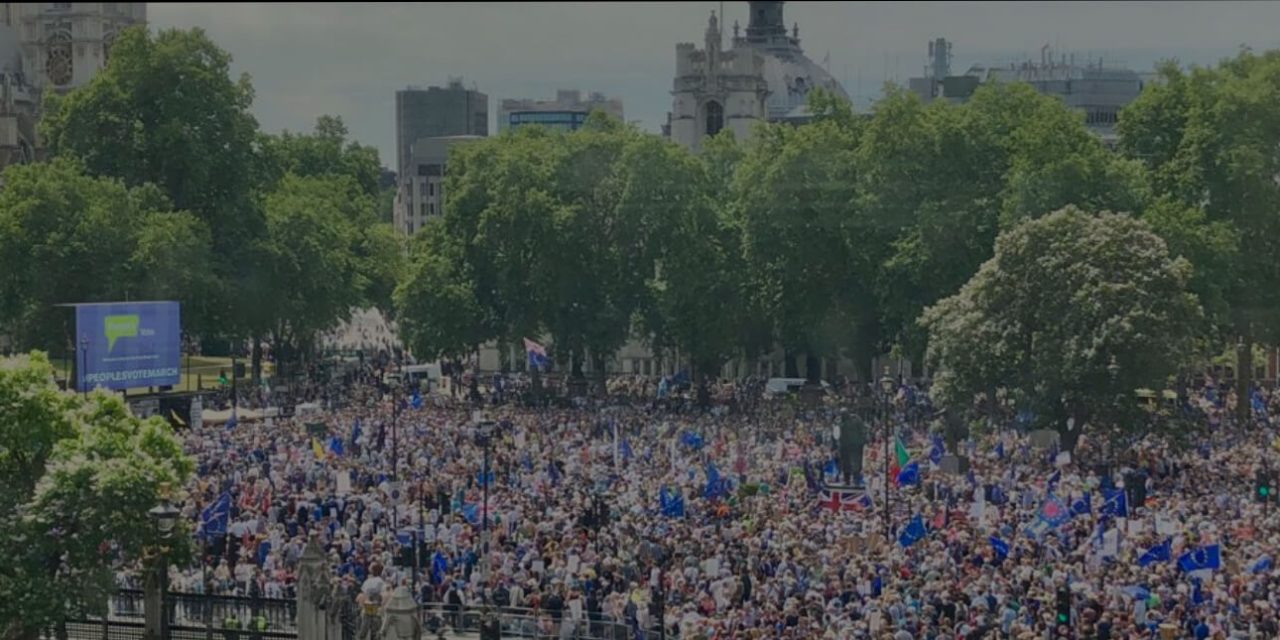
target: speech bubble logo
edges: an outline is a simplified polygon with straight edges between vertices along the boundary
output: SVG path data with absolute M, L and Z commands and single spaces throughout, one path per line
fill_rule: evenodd
M 117 339 L 127 337 L 137 337 L 141 317 L 135 313 L 130 315 L 110 315 L 104 317 L 104 333 L 108 341 L 108 352 L 112 352 Z

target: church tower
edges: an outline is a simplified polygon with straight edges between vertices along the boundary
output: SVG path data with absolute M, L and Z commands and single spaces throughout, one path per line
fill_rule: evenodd
M 736 25 L 734 47 L 726 52 L 722 48 L 721 30 L 717 16 L 712 12 L 704 36 L 704 48 L 698 51 L 692 43 L 677 43 L 677 71 L 672 92 L 673 104 L 669 128 L 671 139 L 695 151 L 700 150 L 703 137 L 717 134 L 725 128 L 731 129 L 739 140 L 745 139 L 750 135 L 752 126 L 766 118 L 765 99 L 769 91 L 763 73 L 764 59 L 749 47 L 739 42 Z
M 121 31 L 133 25 L 146 25 L 146 2 L 127 3 L 4 3 L 0 19 L 19 34 L 26 64 L 25 72 L 31 85 L 39 91 L 49 87 L 64 92 L 87 83 L 107 62 L 112 42 Z

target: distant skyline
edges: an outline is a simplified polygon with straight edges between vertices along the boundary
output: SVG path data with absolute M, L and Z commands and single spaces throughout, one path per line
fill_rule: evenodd
M 645 3 L 209 4 L 149 4 L 148 17 L 153 28 L 202 28 L 234 58 L 233 70 L 250 73 L 256 92 L 254 112 L 265 131 L 310 130 L 319 115 L 341 115 L 356 140 L 378 148 L 383 165 L 394 165 L 394 91 L 409 86 L 443 85 L 457 75 L 489 96 L 492 132 L 498 105 L 503 98 L 552 98 L 558 88 L 597 91 L 623 100 L 627 118 L 656 133 L 669 108 L 677 42 L 702 43 L 709 13 L 723 8 L 726 40 L 735 20 L 746 26 L 747 2 Z M 784 6 L 787 25 L 798 23 L 802 48 L 817 63 L 830 56 L 829 69 L 862 109 L 879 94 L 885 80 L 902 83 L 924 71 L 928 41 L 941 36 L 953 43 L 953 74 L 975 64 L 992 65 L 1039 58 L 1042 45 L 1080 61 L 1098 59 L 1147 72 L 1160 59 L 1175 58 L 1186 64 L 1212 64 L 1247 45 L 1259 50 L 1280 47 L 1280 2 L 789 2 Z

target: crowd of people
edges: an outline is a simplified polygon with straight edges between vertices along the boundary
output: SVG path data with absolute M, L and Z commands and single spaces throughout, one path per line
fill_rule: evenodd
M 1036 440 L 1013 419 L 987 424 L 946 445 L 929 417 L 927 390 L 903 379 L 888 413 L 894 450 L 887 455 L 880 413 L 870 417 L 860 481 L 830 497 L 840 411 L 874 390 L 851 383 L 816 407 L 791 399 L 743 405 L 733 382 L 721 382 L 716 411 L 671 411 L 652 384 L 652 401 L 613 405 L 595 402 L 533 408 L 516 402 L 485 405 L 479 423 L 471 401 L 426 402 L 411 389 L 390 394 L 369 368 L 342 383 L 343 405 L 303 419 L 205 426 L 182 434 L 199 467 L 183 510 L 201 543 L 201 564 L 170 570 L 173 590 L 270 598 L 294 598 L 300 557 L 312 536 L 324 547 L 337 585 L 371 611 L 398 586 L 410 587 L 418 601 L 447 612 L 487 603 L 528 614 L 552 638 L 619 627 L 628 637 L 711 638 L 1268 638 L 1280 637 L 1280 573 L 1271 564 L 1280 531 L 1276 505 L 1257 501 L 1254 480 L 1276 466 L 1275 435 L 1263 420 L 1237 425 L 1230 417 L 1235 398 L 1209 381 L 1188 387 L 1181 411 L 1198 426 L 1175 441 L 1151 430 L 1085 431 L 1069 454 Z M 966 457 L 969 469 L 943 469 L 942 453 Z M 1272 398 L 1260 391 L 1263 416 Z

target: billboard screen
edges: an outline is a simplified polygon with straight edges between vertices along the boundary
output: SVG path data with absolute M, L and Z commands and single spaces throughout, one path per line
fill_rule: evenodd
M 157 302 L 76 304 L 77 355 L 79 390 L 86 390 L 101 386 L 112 390 L 178 384 L 180 380 L 180 319 L 178 302 Z

